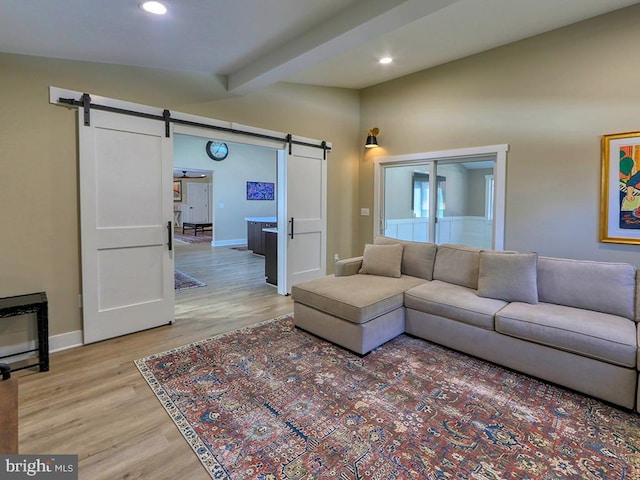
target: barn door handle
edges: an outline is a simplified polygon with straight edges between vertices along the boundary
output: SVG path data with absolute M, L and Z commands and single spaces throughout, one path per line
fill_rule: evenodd
M 171 251 L 172 251 L 173 247 L 172 234 L 172 221 L 168 221 L 167 224 L 168 244 L 168 250 Z
M 293 239 L 294 237 L 294 217 L 291 217 L 290 224 L 291 224 L 290 233 L 290 238 Z

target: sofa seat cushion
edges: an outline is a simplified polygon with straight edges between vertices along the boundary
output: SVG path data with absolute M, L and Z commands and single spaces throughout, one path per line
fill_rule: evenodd
M 363 274 L 358 274 L 342 277 L 328 276 L 292 286 L 292 294 L 293 300 L 318 310 L 355 323 L 364 323 L 403 306 L 403 294 L 407 290 L 426 281 L 424 279 L 403 275 L 397 278 Z
M 436 280 L 413 288 L 405 292 L 405 306 L 422 312 L 439 316 L 489 330 L 494 330 L 494 314 L 507 305 L 505 301 L 477 296 L 476 290 L 462 286 Z
M 594 311 L 547 303 L 531 304 L 513 302 L 496 314 L 496 331 L 514 337 L 614 364 L 632 368 L 636 366 L 636 356 L 637 344 L 635 323 L 623 317 Z

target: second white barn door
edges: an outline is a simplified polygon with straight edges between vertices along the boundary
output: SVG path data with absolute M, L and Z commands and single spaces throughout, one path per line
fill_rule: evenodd
M 279 235 L 279 258 L 283 257 L 284 265 L 278 270 L 286 272 L 285 282 L 278 282 L 279 293 L 285 294 L 290 293 L 293 285 L 326 275 L 326 210 L 327 162 L 324 158 L 324 151 L 320 148 L 293 145 L 291 154 L 281 156 L 279 171 L 280 181 L 286 182 L 286 198 L 280 201 L 279 206 L 278 229 L 284 233 Z

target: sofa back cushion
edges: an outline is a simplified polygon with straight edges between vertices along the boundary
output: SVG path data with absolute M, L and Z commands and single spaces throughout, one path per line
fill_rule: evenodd
M 481 249 L 460 245 L 443 244 L 438 245 L 434 267 L 433 279 L 474 289 L 478 289 L 478 284 L 480 253 Z
M 591 310 L 620 316 L 634 320 L 636 268 L 631 264 L 575 260 L 549 257 L 539 257 L 537 278 L 539 302 L 550 303 Z
M 385 245 L 400 244 L 404 247 L 403 252 L 401 270 L 403 274 L 429 280 L 433 280 L 433 271 L 437 248 L 436 244 L 420 242 L 406 241 L 384 236 L 377 236 L 374 240 L 374 245 Z

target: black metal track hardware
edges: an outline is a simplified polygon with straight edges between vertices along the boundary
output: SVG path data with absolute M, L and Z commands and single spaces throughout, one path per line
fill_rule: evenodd
M 91 100 L 90 95 L 86 93 L 82 95 L 82 105 L 84 112 L 84 125 L 86 126 L 90 126 L 90 112 Z
M 326 141 L 322 141 L 321 144 L 317 144 L 294 140 L 291 134 L 287 134 L 285 138 L 237 129 L 172 118 L 169 110 L 165 109 L 162 115 L 157 115 L 125 109 L 91 103 L 89 94 L 82 94 L 81 101 L 70 98 L 58 98 L 59 103 L 72 106 L 83 107 L 84 111 L 84 126 L 90 126 L 90 109 L 105 111 L 143 118 L 161 121 L 165 123 L 165 134 L 168 139 L 170 135 L 169 123 L 198 127 L 235 134 L 242 135 L 288 143 L 289 147 L 289 154 L 292 154 L 292 144 L 316 148 L 320 148 L 324 150 L 324 159 L 326 159 L 326 152 L 332 150 L 327 145 Z
M 163 116 L 165 124 L 165 136 L 166 138 L 170 138 L 170 111 L 166 108 L 163 112 Z
M 172 118 L 171 120 L 173 123 L 190 126 L 205 128 L 211 129 L 219 131 L 223 131 L 229 133 L 245 135 L 260 138 L 273 140 L 278 141 L 284 141 L 282 138 L 270 135 L 244 131 L 227 127 L 215 126 L 203 123 L 184 120 Z

